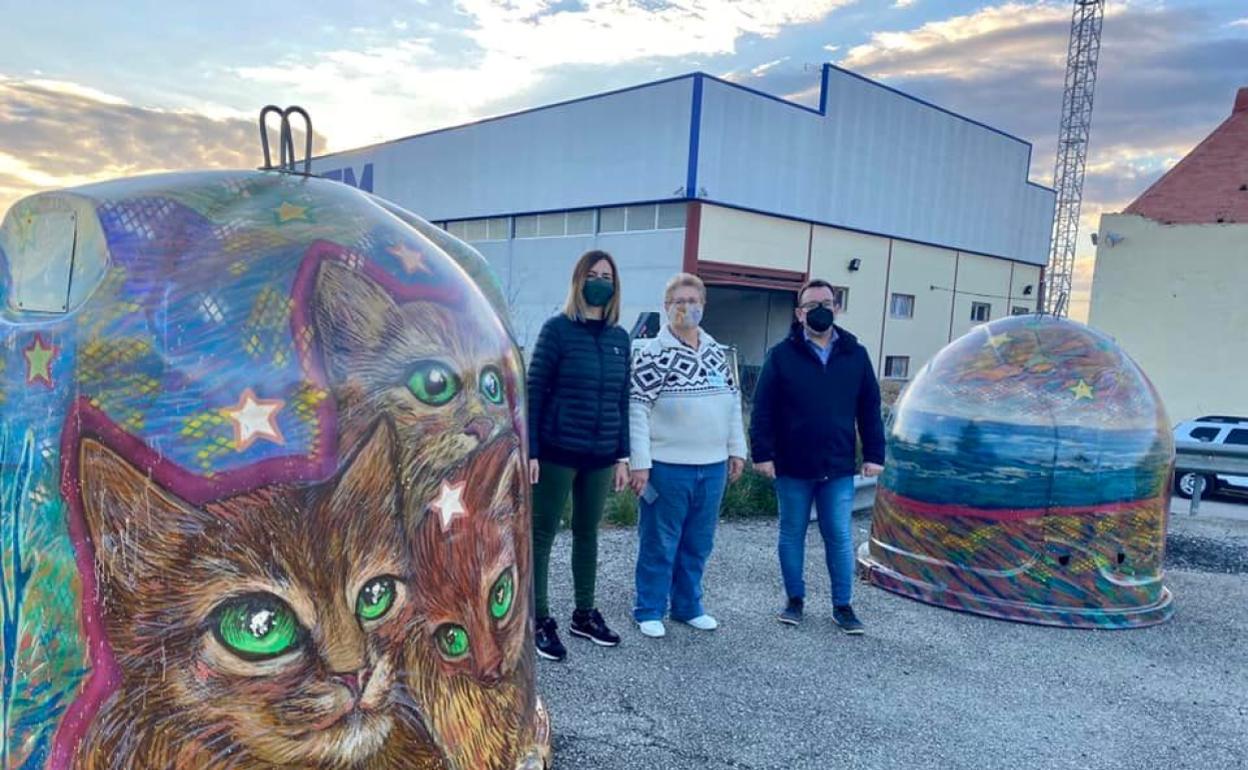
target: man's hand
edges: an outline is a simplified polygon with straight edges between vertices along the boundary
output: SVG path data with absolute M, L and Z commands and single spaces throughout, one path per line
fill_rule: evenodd
M 636 495 L 641 496 L 648 482 L 650 474 L 650 469 L 643 469 L 641 470 L 632 470 L 630 474 L 629 486 Z
M 529 481 L 531 485 L 535 485 L 539 482 L 540 476 L 540 465 L 538 459 L 530 459 L 528 467 L 529 475 Z
M 753 468 L 759 473 L 769 479 L 775 479 L 776 477 L 774 462 L 768 461 L 769 462 L 755 463 Z
M 730 457 L 728 464 L 728 474 L 729 484 L 737 481 L 741 476 L 744 470 L 745 462 L 743 458 L 735 457 Z
M 629 484 L 629 467 L 627 461 L 618 461 L 615 468 L 613 488 L 616 493 L 623 491 Z
M 869 478 L 879 476 L 883 470 L 883 465 L 872 463 L 864 463 L 862 467 L 862 475 Z

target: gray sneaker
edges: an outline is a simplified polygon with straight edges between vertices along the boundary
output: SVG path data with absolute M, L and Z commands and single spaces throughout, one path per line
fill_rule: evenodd
M 851 635 L 861 635 L 865 633 L 865 629 L 864 625 L 856 616 L 851 605 L 834 606 L 833 615 L 833 619 L 837 626 L 845 633 Z
M 802 598 L 790 598 L 786 607 L 779 615 L 778 619 L 781 623 L 795 626 L 801 623 L 803 615 L 803 608 L 804 602 Z

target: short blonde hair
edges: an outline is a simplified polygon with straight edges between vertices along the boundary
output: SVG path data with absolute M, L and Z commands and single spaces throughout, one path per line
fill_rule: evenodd
M 664 305 L 666 306 L 671 300 L 673 295 L 678 288 L 685 287 L 691 287 L 697 289 L 704 304 L 706 300 L 706 288 L 704 282 L 697 276 L 686 272 L 682 272 L 675 275 L 667 282 L 664 292 Z
M 578 260 L 574 269 L 563 311 L 566 316 L 574 320 L 583 321 L 588 318 L 589 306 L 581 292 L 587 280 L 589 271 L 600 261 L 605 261 L 611 266 L 614 290 L 612 297 L 603 309 L 603 318 L 607 326 L 613 326 L 618 323 L 620 312 L 620 278 L 619 271 L 614 260 L 609 253 L 601 250 L 592 250 L 583 254 Z

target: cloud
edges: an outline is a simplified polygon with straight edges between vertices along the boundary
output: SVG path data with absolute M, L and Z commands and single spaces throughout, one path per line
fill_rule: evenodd
M 26 80 L 0 75 L 0 215 L 16 199 L 43 189 L 75 186 L 105 179 L 159 171 L 204 168 L 253 168 L 261 164 L 256 124 L 249 120 L 212 118 L 189 112 L 160 110 L 133 105 L 117 97 L 81 84 L 61 81 Z
M 789 57 L 785 57 L 767 62 L 756 66 L 750 70 L 750 74 L 755 77 L 760 77 L 784 62 L 788 60 Z
M 1239 19 L 1229 22 L 1227 26 L 1232 27 L 1248 27 L 1248 17 Z
M 1177 9 L 1154 3 L 1120 2 L 1109 5 L 1104 22 L 1080 225 L 1072 313 L 1086 307 L 1094 250 L 1087 235 L 1096 230 L 1100 213 L 1121 210 L 1229 115 L 1236 88 L 1248 79 L 1248 39 L 1231 35 L 1221 21 L 1198 9 Z M 913 29 L 874 32 L 865 43 L 850 49 L 838 64 L 1034 142 L 1031 178 L 1051 185 L 1061 104 L 1071 15 L 1068 4 L 1006 2 L 967 14 L 927 22 Z
M 816 22 L 853 0 L 517 0 L 501 3 L 490 0 L 459 0 L 456 29 L 437 23 L 413 23 L 408 31 L 425 36 L 393 37 L 393 28 L 374 32 L 361 46 L 286 59 L 273 65 L 236 68 L 233 74 L 250 83 L 282 90 L 310 107 L 337 150 L 480 117 L 492 106 L 513 101 L 518 93 L 531 92 L 557 72 L 612 69 L 643 62 L 732 54 L 743 36 L 774 37 L 790 26 Z
M 901 9 L 908 8 L 914 5 L 918 0 L 896 0 L 892 7 L 897 9 Z

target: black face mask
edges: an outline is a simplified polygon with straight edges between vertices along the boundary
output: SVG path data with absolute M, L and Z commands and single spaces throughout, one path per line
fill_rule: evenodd
M 823 306 L 819 306 L 807 312 L 805 323 L 813 332 L 821 334 L 825 332 L 834 325 L 834 314 L 832 310 Z

